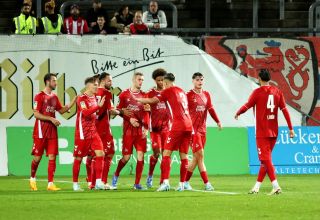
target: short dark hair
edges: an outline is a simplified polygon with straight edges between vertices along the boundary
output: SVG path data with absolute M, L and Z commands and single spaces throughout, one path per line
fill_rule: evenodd
M 46 81 L 50 81 L 51 79 L 51 77 L 57 77 L 57 74 L 51 73 L 47 73 L 44 77 L 44 84 L 46 84 Z
M 165 80 L 170 80 L 168 81 L 174 82 L 175 81 L 175 77 L 173 73 L 166 73 L 164 77 Z
M 152 78 L 155 80 L 157 77 L 161 76 L 165 76 L 167 74 L 166 70 L 165 70 L 161 68 L 157 68 L 159 69 L 155 69 L 152 74 Z
M 271 80 L 271 76 L 268 70 L 266 69 L 261 69 L 259 73 L 259 76 L 261 80 L 267 82 Z
M 87 77 L 84 82 L 85 82 L 85 86 L 86 85 L 89 83 L 95 83 L 96 79 L 93 75 L 92 77 Z
M 193 74 L 192 79 L 195 79 L 197 77 L 203 77 L 203 74 L 199 72 L 197 72 Z
M 99 81 L 100 81 L 104 79 L 108 76 L 110 76 L 110 74 L 106 72 L 104 72 L 100 74 L 99 77 Z

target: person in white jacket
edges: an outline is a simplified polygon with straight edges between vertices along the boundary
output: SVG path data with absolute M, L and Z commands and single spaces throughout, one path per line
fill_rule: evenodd
M 143 23 L 144 23 L 150 28 L 158 29 L 167 27 L 167 22 L 165 13 L 161 10 L 158 10 L 158 2 L 153 0 L 149 2 L 149 10 L 144 12 L 142 17 Z

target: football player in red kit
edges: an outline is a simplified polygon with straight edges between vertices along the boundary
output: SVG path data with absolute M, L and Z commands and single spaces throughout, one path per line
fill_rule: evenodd
M 133 146 L 135 147 L 137 154 L 137 159 L 136 172 L 135 183 L 133 188 L 137 190 L 144 190 L 140 183 L 141 178 L 144 164 L 144 153 L 146 152 L 147 138 L 149 119 L 149 113 L 145 110 L 145 106 L 134 99 L 138 98 L 145 97 L 145 93 L 141 91 L 141 89 L 144 79 L 143 73 L 138 72 L 133 75 L 132 83 L 132 87 L 123 91 L 119 97 L 119 103 L 116 109 L 122 110 L 126 108 L 132 112 L 132 115 L 130 116 L 123 115 L 123 134 L 122 153 L 123 157 L 119 160 L 118 165 L 113 177 L 112 183 L 112 187 L 115 188 L 117 187 L 118 178 L 122 169 L 126 164 L 129 160 L 133 152 Z
M 189 181 L 193 173 L 194 169 L 198 166 L 201 177 L 205 185 L 205 191 L 213 191 L 214 189 L 210 183 L 208 179 L 206 168 L 204 162 L 204 149 L 206 141 L 206 124 L 207 116 L 208 112 L 217 124 L 218 127 L 221 131 L 222 126 L 212 104 L 211 99 L 209 92 L 202 89 L 204 79 L 203 74 L 198 72 L 193 74 L 192 79 L 193 84 L 194 88 L 187 93 L 189 110 L 193 125 L 193 129 L 194 133 L 192 136 L 191 147 L 192 147 L 193 157 L 192 161 L 189 165 L 185 183 L 184 186 L 186 190 L 191 190 L 192 188 L 190 185 Z
M 271 78 L 270 73 L 266 70 L 261 70 L 259 73 L 259 79 L 260 87 L 254 90 L 250 96 L 248 102 L 239 109 L 235 115 L 235 119 L 238 119 L 238 117 L 249 109 L 253 107 L 256 121 L 256 140 L 259 159 L 261 163 L 257 181 L 253 188 L 250 190 L 249 194 L 257 194 L 267 173 L 273 186 L 272 192 L 269 195 L 281 194 L 281 189 L 276 178 L 275 170 L 272 161 L 272 151 L 276 142 L 278 134 L 278 109 L 281 110 L 287 122 L 290 133 L 290 138 L 294 137 L 294 133 L 289 113 L 287 109 L 283 93 L 276 87 L 269 85 Z
M 115 151 L 113 137 L 111 132 L 110 121 L 110 115 L 123 115 L 130 116 L 131 112 L 126 109 L 116 110 L 113 105 L 112 100 L 112 95 L 110 91 L 112 84 L 112 76 L 108 73 L 103 72 L 99 75 L 95 77 L 99 82 L 99 86 L 96 94 L 96 98 L 98 102 L 102 97 L 106 97 L 103 107 L 97 111 L 96 125 L 98 133 L 103 143 L 105 155 L 104 160 L 104 166 L 102 174 L 102 181 L 105 185 L 105 189 L 114 189 L 108 183 L 108 175 L 109 171 Z M 91 174 L 95 175 L 94 170 L 94 166 L 95 160 L 92 161 L 92 157 L 88 155 L 86 162 L 88 183 L 91 190 L 95 185 L 94 178 L 92 178 Z M 92 179 L 94 181 L 91 183 Z
M 90 77 L 85 80 L 85 92 L 77 98 L 77 115 L 75 133 L 74 163 L 73 166 L 73 191 L 82 191 L 78 182 L 78 180 L 82 158 L 89 155 L 90 149 L 94 156 L 95 164 L 94 166 L 95 170 L 96 181 L 95 188 L 100 190 L 101 189 L 106 189 L 102 181 L 102 172 L 104 164 L 104 155 L 103 144 L 97 131 L 96 126 L 96 112 L 102 108 L 104 104 L 105 100 L 104 95 L 98 103 L 95 96 L 98 88 L 98 84 L 94 77 Z
M 158 161 L 159 156 L 162 151 L 168 134 L 169 128 L 170 119 L 171 117 L 168 106 L 166 102 L 163 101 L 158 103 L 150 105 L 151 112 L 150 129 L 150 134 L 152 145 L 153 153 L 150 157 L 149 164 L 149 171 L 147 179 L 147 187 L 151 189 L 153 182 L 153 175 L 154 169 Z M 147 93 L 147 97 L 152 98 L 158 96 L 163 90 L 163 78 L 166 73 L 167 72 L 163 69 L 160 68 L 153 71 L 152 77 L 156 83 L 156 87 L 152 89 Z M 162 181 L 159 182 L 162 183 Z
M 163 182 L 157 190 L 158 191 L 170 191 L 170 186 L 169 181 L 171 161 L 171 155 L 173 151 L 179 151 L 180 155 L 181 162 L 180 171 L 180 182 L 177 191 L 184 191 L 184 184 L 187 172 L 188 165 L 188 161 L 187 156 L 189 149 L 189 144 L 191 139 L 192 127 L 192 121 L 189 113 L 187 97 L 185 92 L 174 84 L 175 76 L 171 73 L 167 73 L 164 77 L 164 89 L 157 97 L 149 98 L 140 98 L 136 101 L 147 104 L 154 104 L 163 101 L 167 102 L 169 107 L 172 118 L 172 125 L 169 131 L 167 139 L 164 146 L 163 156 L 161 164 L 161 178 Z
M 58 155 L 58 140 L 57 127 L 61 124 L 55 117 L 55 112 L 57 111 L 62 114 L 68 111 L 74 104 L 76 98 L 73 99 L 69 105 L 62 106 L 57 96 L 54 92 L 52 91 L 56 89 L 57 83 L 57 79 L 56 74 L 49 73 L 44 76 L 44 82 L 45 86 L 44 90 L 37 94 L 34 99 L 34 106 L 33 111 L 36 119 L 33 132 L 33 139 L 34 141 L 32 151 L 33 159 L 31 164 L 31 168 L 30 187 L 32 191 L 37 191 L 36 179 L 36 175 L 37 169 L 42 157 L 45 149 L 46 153 L 49 159 L 48 164 L 48 185 L 47 189 L 51 191 L 61 190 L 53 184 L 53 180 L 56 167 L 56 155 Z

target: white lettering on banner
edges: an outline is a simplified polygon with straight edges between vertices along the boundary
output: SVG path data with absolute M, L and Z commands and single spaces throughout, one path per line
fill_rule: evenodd
M 281 130 L 279 135 L 279 139 L 277 142 L 277 144 L 320 144 L 320 133 L 304 132 L 303 131 L 301 128 L 295 130 L 296 132 L 296 137 L 295 137 L 291 139 L 289 136 L 289 132 L 286 130 Z
M 284 167 L 286 168 L 280 167 L 275 167 L 276 173 L 279 174 L 320 174 L 320 167 L 302 167 L 304 168 L 298 167 L 290 167 L 292 168 Z
M 320 164 L 320 158 L 319 149 L 315 146 L 314 146 L 311 153 L 313 154 L 311 155 L 306 155 L 302 152 L 297 152 L 295 155 L 295 162 L 299 164 Z

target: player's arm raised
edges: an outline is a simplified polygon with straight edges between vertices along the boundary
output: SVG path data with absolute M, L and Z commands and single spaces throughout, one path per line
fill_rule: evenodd
M 82 113 L 84 116 L 88 116 L 96 112 L 98 109 L 103 107 L 105 100 L 105 96 L 103 96 L 99 102 L 98 105 L 95 106 L 90 108 L 87 108 L 84 101 L 80 101 L 80 105 Z
M 60 114 L 64 114 L 64 113 L 69 111 L 75 103 L 77 98 L 77 96 L 75 96 L 71 101 L 70 103 L 62 107 L 59 111 Z
M 255 93 L 256 95 L 255 91 L 254 91 L 249 98 L 248 102 L 241 107 L 237 112 L 235 116 L 235 119 L 238 120 L 238 117 L 242 114 L 246 112 L 246 111 L 254 106 L 255 106 L 256 101 L 256 97 Z
M 136 102 L 137 101 L 144 104 L 155 104 L 160 102 L 160 100 L 156 97 L 152 97 L 154 98 L 136 98 Z

